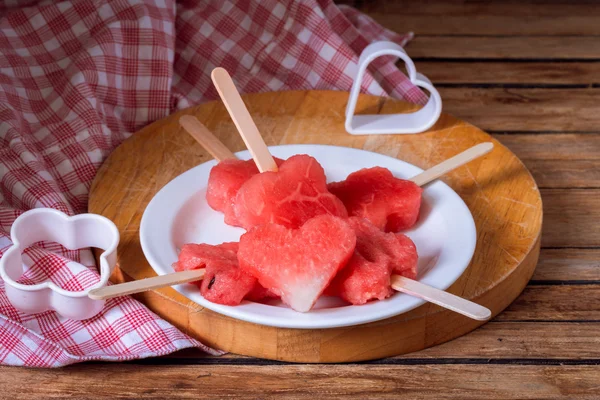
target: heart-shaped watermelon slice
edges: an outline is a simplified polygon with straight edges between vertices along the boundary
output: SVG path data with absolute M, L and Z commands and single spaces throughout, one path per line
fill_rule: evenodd
M 413 279 L 416 277 L 418 257 L 416 247 L 410 238 L 400 233 L 385 233 L 365 219 L 357 217 L 349 217 L 348 222 L 355 232 L 357 238 L 354 254 L 346 266 L 339 272 L 325 292 L 328 295 L 335 295 L 355 305 L 363 304 L 370 300 L 378 299 L 382 300 L 388 297 L 393 293 L 390 280 L 392 273 L 400 274 Z
M 397 178 L 386 168 L 374 167 L 375 168 L 362 169 L 351 174 L 344 181 L 331 183 L 328 186 L 329 190 L 340 199 L 345 205 L 349 215 L 365 218 L 379 228 L 388 232 L 396 232 L 410 228 L 417 222 L 420 208 L 422 189 L 411 181 Z
M 248 230 L 255 226 L 267 223 L 272 223 L 282 225 L 288 228 L 298 228 L 311 218 L 324 214 L 342 217 L 347 217 L 347 212 L 344 204 L 327 189 L 325 172 L 316 159 L 307 155 L 294 155 L 280 165 L 278 172 L 266 172 L 252 176 L 238 190 L 234 204 L 235 213 L 238 223 L 243 227 Z
M 281 297 L 283 301 L 296 311 L 306 312 L 311 309 L 320 295 L 337 273 L 347 262 L 353 253 L 356 241 L 356 234 L 344 219 L 325 214 L 311 219 L 298 229 L 289 229 L 279 224 L 267 224 L 256 226 L 241 237 L 238 258 L 242 270 L 256 277 L 261 285 Z

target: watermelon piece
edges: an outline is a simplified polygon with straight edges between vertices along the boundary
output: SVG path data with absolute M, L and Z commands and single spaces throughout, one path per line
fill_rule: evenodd
M 300 229 L 289 229 L 279 224 L 264 224 L 255 227 L 241 237 L 238 258 L 242 270 L 258 278 L 259 283 L 276 294 L 293 309 L 300 312 L 309 311 L 323 291 L 341 268 L 345 265 L 353 253 L 356 241 L 355 233 L 345 220 L 327 214 L 323 214 L 307 221 Z
M 356 247 L 353 255 L 346 267 L 341 270 L 326 290 L 326 294 L 338 296 L 354 305 L 364 304 L 368 301 L 376 299 L 382 300 L 393 294 L 390 279 L 393 272 L 413 279 L 416 278 L 418 256 L 416 247 L 410 238 L 400 233 L 385 233 L 365 219 L 351 216 L 348 221 L 349 225 L 353 228 L 356 234 Z
M 350 174 L 345 181 L 330 183 L 327 188 L 343 202 L 350 216 L 362 217 L 367 219 L 380 229 L 390 232 L 396 232 L 410 228 L 416 223 L 419 213 L 422 189 L 411 181 L 395 178 L 388 169 L 380 167 L 359 170 Z
M 342 217 L 347 217 L 347 212 L 344 204 L 327 189 L 325 172 L 316 159 L 307 155 L 294 155 L 280 165 L 278 172 L 266 172 L 253 176 L 243 184 L 237 193 L 234 205 L 235 214 L 240 225 L 248 230 L 255 226 L 268 223 L 274 223 L 289 228 L 298 228 L 313 217 L 324 214 Z
M 246 160 L 228 159 L 220 162 L 211 169 L 208 182 L 206 197 L 208 205 L 215 210 L 224 213 L 224 220 L 226 224 L 234 226 L 240 226 L 234 212 L 233 205 L 237 192 L 244 183 L 253 176 L 258 174 L 259 172 L 253 160 Z M 275 157 L 276 164 L 281 165 L 284 161 Z
M 240 270 L 237 257 L 238 243 L 224 243 L 216 246 L 205 244 L 185 244 L 182 248 L 177 262 L 173 264 L 174 271 L 180 271 L 207 268 L 204 277 L 201 281 L 194 282 L 200 289 L 202 296 L 212 302 L 227 305 L 238 305 L 245 298 L 255 301 L 274 296 L 259 285 L 256 278 Z
M 270 290 L 263 287 L 257 281 L 255 285 L 251 291 L 245 296 L 245 299 L 256 302 L 261 302 L 270 299 L 278 298 L 279 296 L 274 293 Z

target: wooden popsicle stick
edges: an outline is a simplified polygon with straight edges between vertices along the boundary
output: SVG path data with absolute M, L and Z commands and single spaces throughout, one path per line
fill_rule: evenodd
M 223 102 L 254 160 L 260 172 L 273 171 L 278 171 L 277 166 L 248 110 L 234 84 L 228 72 L 224 69 L 219 67 L 214 69 L 211 74 L 212 80 Z
M 195 117 L 190 115 L 184 115 L 179 120 L 180 125 L 206 150 L 218 161 L 221 161 L 227 159 L 236 159 L 237 157 L 218 139 Z
M 88 297 L 95 300 L 102 300 L 151 290 L 201 280 L 205 273 L 205 269 L 198 269 L 173 273 L 129 282 L 110 286 L 107 286 L 92 290 L 88 293 Z
M 491 317 L 491 311 L 487 308 L 442 290 L 429 286 L 417 281 L 398 275 L 393 275 L 391 279 L 391 285 L 394 290 L 408 294 L 428 301 L 466 316 L 473 319 L 482 321 L 487 320 Z
M 422 186 L 459 167 L 473 160 L 490 152 L 494 146 L 492 142 L 485 142 L 474 146 L 456 155 L 425 171 L 410 179 L 413 182 L 419 186 Z

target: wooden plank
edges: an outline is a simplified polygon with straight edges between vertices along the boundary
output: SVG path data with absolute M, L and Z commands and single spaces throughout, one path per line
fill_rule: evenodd
M 399 359 L 443 359 L 447 358 L 492 359 L 496 360 L 517 359 L 600 359 L 600 336 L 598 332 L 600 328 L 600 323 L 528 322 L 490 322 L 470 333 L 446 343 L 417 352 L 397 357 Z
M 562 160 L 558 161 L 552 160 L 525 160 L 524 162 L 541 188 L 563 188 L 567 187 L 574 188 L 579 188 L 600 187 L 600 160 L 580 160 L 566 161 Z
M 593 365 L 529 365 L 525 366 L 507 365 L 339 365 L 335 366 L 325 365 L 203 366 L 141 366 L 131 364 L 111 365 L 103 364 L 53 370 L 26 370 L 4 367 L 0 368 L 0 384 L 4 394 L 10 394 L 10 399 L 55 398 L 97 399 L 131 397 L 152 399 L 179 398 L 209 399 L 230 397 L 239 398 L 274 398 L 283 397 L 295 399 L 341 398 L 356 397 L 360 398 L 429 399 L 504 399 L 508 398 L 531 399 L 562 399 L 568 396 L 584 399 L 597 399 L 597 387 L 600 376 L 600 367 Z
M 411 58 L 423 58 L 430 59 L 434 58 L 453 59 L 478 59 L 482 58 L 531 60 L 542 59 L 586 59 L 595 60 L 600 59 L 600 42 L 596 36 L 531 36 L 526 38 L 513 36 L 499 37 L 469 36 L 458 37 L 448 36 L 417 36 L 407 44 L 406 51 Z
M 505 62 L 501 61 L 493 62 L 436 61 L 416 61 L 417 70 L 427 76 L 435 85 L 446 84 L 530 84 L 553 85 L 585 85 L 596 84 L 600 82 L 600 62 Z
M 600 321 L 600 285 L 593 284 L 591 285 L 542 285 L 528 286 L 518 298 L 505 310 L 494 319 L 498 321 Z
M 515 88 L 447 88 L 441 87 L 439 91 L 443 100 L 443 111 L 452 114 L 485 130 L 492 131 L 591 131 L 600 132 L 600 114 L 597 110 L 600 99 L 600 89 L 596 88 L 584 89 L 537 89 Z
M 537 134 L 533 135 L 529 134 L 495 134 L 493 136 L 504 144 L 522 160 L 546 160 L 559 161 L 582 160 L 596 160 L 600 159 L 600 134 Z
M 524 2 L 456 2 L 450 1 L 420 2 L 385 0 L 375 1 L 343 1 L 361 9 L 387 28 L 399 32 L 413 31 L 418 35 L 429 34 L 458 35 L 600 35 L 600 27 L 597 22 L 600 15 L 598 7 L 593 4 L 576 4 L 544 2 L 543 4 Z
M 476 17 L 465 15 L 444 15 L 439 17 L 427 15 L 414 15 L 399 13 L 369 12 L 368 15 L 385 27 L 393 31 L 400 32 L 413 31 L 417 36 L 430 35 L 598 35 L 600 31 L 597 23 L 598 15 L 576 16 L 541 16 L 533 18 L 527 18 L 516 13 L 510 16 L 484 15 Z M 548 29 L 553 23 L 558 29 Z
M 540 188 L 581 188 L 600 187 L 600 135 L 596 134 L 497 134 L 493 136 L 512 150 L 524 163 L 531 172 Z
M 532 278 L 533 281 L 600 281 L 600 249 L 541 249 L 539 262 Z
M 594 0 L 580 0 L 571 2 L 548 0 L 519 1 L 515 0 L 509 1 L 432 0 L 427 0 L 420 2 L 416 2 L 408 0 L 357 0 L 353 1 L 343 0 L 336 0 L 336 3 L 344 3 L 352 5 L 365 12 L 400 13 L 415 16 L 419 15 L 438 16 L 447 16 L 462 15 L 475 16 L 498 15 L 519 15 L 525 17 L 556 16 L 575 15 L 579 16 L 592 15 L 600 15 L 600 11 L 594 5 Z M 558 27 L 548 26 L 548 30 L 559 29 Z
M 544 219 L 542 234 L 542 247 L 600 247 L 600 231 L 597 226 L 600 219 L 600 189 L 541 189 L 543 205 Z

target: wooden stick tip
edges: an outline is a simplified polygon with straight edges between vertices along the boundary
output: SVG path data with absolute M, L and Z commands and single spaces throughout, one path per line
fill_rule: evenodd
M 482 321 L 486 321 L 490 319 L 492 314 L 491 315 L 491 310 L 487 308 L 485 308 L 485 311 L 483 311 L 477 315 L 475 319 L 478 320 Z
M 211 73 L 211 78 L 214 80 L 224 76 L 230 77 L 230 75 L 227 70 L 222 67 L 217 67 L 213 69 Z
M 182 125 L 186 123 L 191 123 L 196 122 L 194 121 L 198 119 L 196 117 L 189 115 L 184 115 L 180 117 L 179 120 L 180 125 Z
M 482 150 L 487 150 L 487 152 L 491 151 L 494 147 L 494 146 L 493 142 L 485 142 L 478 145 Z

